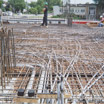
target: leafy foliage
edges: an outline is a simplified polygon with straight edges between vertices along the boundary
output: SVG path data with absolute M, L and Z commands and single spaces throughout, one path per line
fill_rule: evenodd
M 0 9 L 2 7 L 3 1 L 4 0 L 0 0 Z
M 23 12 L 23 10 L 26 6 L 26 4 L 24 0 L 10 0 L 8 1 L 11 6 L 12 6 L 12 10 L 15 12 L 16 12 L 20 11 Z
M 92 0 L 96 3 L 98 3 L 100 1 L 98 0 Z
M 104 0 L 93 0 L 94 2 L 100 4 L 104 4 Z
M 99 11 L 100 13 L 98 14 L 100 14 L 104 13 L 104 0 L 93 0 L 98 6 Z
M 97 6 L 102 6 L 104 9 L 104 0 L 92 0 L 97 4 L 99 5 Z
M 30 7 L 29 12 L 33 14 L 37 14 L 37 8 L 31 8 Z
M 37 0 L 37 2 L 32 2 L 28 5 L 30 5 L 31 8 L 32 6 L 32 9 L 29 10 L 30 13 L 34 13 L 30 11 L 34 9 L 33 8 L 35 8 L 34 10 L 38 9 L 37 10 L 37 13 L 42 13 L 42 10 L 44 7 L 45 2 L 48 2 L 48 7 L 49 11 L 52 11 L 53 10 L 53 6 L 56 5 L 62 6 L 60 5 L 62 5 L 62 1 L 60 0 Z
M 62 0 L 45 0 L 48 2 L 48 6 L 50 11 L 52 10 L 54 5 L 62 6 Z
M 7 12 L 8 11 L 12 11 L 12 8 L 10 4 L 8 2 L 5 8 Z
M 61 6 L 62 4 L 62 0 L 37 0 L 37 2 L 32 2 L 29 4 L 26 3 L 25 0 L 8 0 L 8 2 L 6 4 L 6 8 L 4 8 L 8 11 L 12 10 L 14 12 L 18 12 L 19 11 L 23 12 L 23 8 L 24 10 L 26 7 L 27 11 L 29 11 L 31 13 L 35 14 L 39 13 L 38 14 L 42 13 L 42 12 L 43 9 L 46 1 L 48 4 L 48 9 L 50 13 L 53 9 L 53 6 L 56 5 L 57 5 Z M 0 0 L 0 7 L 1 5 L 3 0 Z
M 33 8 L 36 7 L 37 3 L 36 2 L 32 2 L 29 4 L 31 8 L 32 6 Z

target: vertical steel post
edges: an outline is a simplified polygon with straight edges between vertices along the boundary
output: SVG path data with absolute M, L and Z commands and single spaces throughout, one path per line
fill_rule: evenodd
M 60 81 L 57 81 L 57 93 L 58 99 L 57 97 L 58 103 L 56 104 L 61 104 L 61 100 L 60 93 Z
M 14 39 L 13 28 L 12 29 L 12 34 L 11 32 L 12 38 L 12 42 L 13 40 L 12 47 L 13 57 L 13 61 L 14 67 L 16 67 L 16 63 L 15 54 L 15 46 Z
M 3 46 L 3 39 L 4 39 L 1 35 L 1 80 L 2 92 L 3 90 L 3 49 L 4 51 Z
M 49 93 L 48 88 L 48 86 L 46 86 L 46 93 Z M 47 97 L 46 102 L 46 104 L 49 104 L 49 99 Z
M 64 89 L 63 80 L 63 76 L 61 76 L 61 87 L 60 85 L 61 89 L 60 88 L 61 91 L 61 104 L 64 104 Z

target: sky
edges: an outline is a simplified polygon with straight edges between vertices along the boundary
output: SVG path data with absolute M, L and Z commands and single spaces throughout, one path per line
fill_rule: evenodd
M 93 3 L 93 0 L 70 0 L 72 4 L 76 4 L 80 3 L 83 4 L 87 2 L 92 3 Z M 35 0 L 27 0 L 28 2 L 33 1 L 37 1 Z M 64 1 L 65 1 L 66 0 L 64 0 Z
M 70 0 L 72 4 L 78 4 L 79 3 L 84 4 L 88 2 L 91 3 L 93 3 L 93 0 Z M 24 0 L 29 2 L 34 1 L 38 1 L 36 0 Z M 3 0 L 6 1 L 8 0 Z M 65 1 L 67 0 L 63 0 Z
M 84 4 L 88 2 L 91 3 L 93 3 L 93 0 L 71 0 L 71 3 L 74 4 L 78 4 L 79 3 Z

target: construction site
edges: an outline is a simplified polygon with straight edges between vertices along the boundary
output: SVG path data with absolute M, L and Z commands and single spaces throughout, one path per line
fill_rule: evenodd
M 67 19 L 56 19 L 48 18 L 48 26 L 40 26 L 42 19 L 37 18 L 33 19 L 28 18 L 24 16 L 20 18 L 17 15 L 17 18 L 11 17 L 13 18 L 3 18 L 3 23 L 0 27 L 0 104 L 104 104 L 104 26 L 100 27 L 97 27 L 99 23 L 97 22 L 93 22 L 89 23 L 88 21 L 73 21 L 70 14 L 69 10 L 70 5 L 67 5 Z
M 29 24 L 14 23 L 10 24 L 4 24 L 0 31 L 0 52 L 1 50 L 0 57 L 0 104 L 104 104 L 104 27 L 89 27 L 84 24 L 73 24 L 71 28 L 65 24 L 49 24 L 48 28 L 44 27 L 40 27 L 39 24 Z

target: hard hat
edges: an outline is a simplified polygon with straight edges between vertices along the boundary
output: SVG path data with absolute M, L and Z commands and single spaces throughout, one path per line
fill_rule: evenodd
M 45 5 L 48 5 L 47 1 L 46 3 L 45 1 Z
M 100 17 L 101 18 L 103 18 L 102 14 Z

